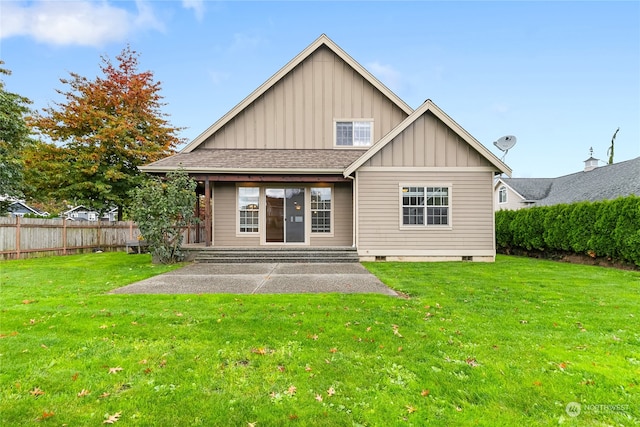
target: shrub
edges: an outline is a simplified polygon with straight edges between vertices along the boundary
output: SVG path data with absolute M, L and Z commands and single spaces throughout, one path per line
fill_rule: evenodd
M 496 211 L 496 248 L 509 251 L 513 249 L 551 251 L 567 251 L 594 256 L 605 256 L 617 261 L 630 262 L 640 266 L 640 197 L 630 195 L 629 197 L 592 203 L 586 202 L 525 209 L 517 211 Z
M 173 263 L 185 259 L 181 248 L 184 230 L 192 223 L 196 221 L 194 209 L 196 198 L 195 190 L 196 184 L 183 170 L 168 173 L 164 181 L 155 177 L 148 180 L 139 187 L 132 191 L 133 204 L 131 210 L 132 219 L 137 223 L 143 237 L 148 243 L 154 262 L 166 264 Z

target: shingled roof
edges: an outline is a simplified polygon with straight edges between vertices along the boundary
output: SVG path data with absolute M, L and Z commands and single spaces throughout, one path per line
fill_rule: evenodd
M 341 174 L 347 166 L 363 155 L 364 150 L 302 149 L 201 149 L 190 152 L 181 153 L 165 158 L 146 166 L 141 169 L 147 172 L 167 172 L 181 167 L 190 172 L 243 173 L 279 173 L 283 172 L 292 173 L 324 173 Z
M 517 192 L 528 202 L 534 202 L 533 206 L 544 206 L 585 201 L 599 201 L 634 195 L 640 196 L 640 157 L 634 159 L 599 167 L 589 171 L 583 171 L 555 178 L 502 178 L 501 181 Z

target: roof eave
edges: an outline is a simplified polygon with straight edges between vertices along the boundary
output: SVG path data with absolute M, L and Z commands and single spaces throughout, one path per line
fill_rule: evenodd
M 179 170 L 183 170 L 188 173 L 197 174 L 195 173 L 224 174 L 249 174 L 254 175 L 258 174 L 271 175 L 275 174 L 282 175 L 311 175 L 315 174 L 328 175 L 342 175 L 344 168 L 329 168 L 307 169 L 275 168 L 221 168 L 170 166 L 142 166 L 138 168 L 143 172 L 150 173 L 166 173 Z

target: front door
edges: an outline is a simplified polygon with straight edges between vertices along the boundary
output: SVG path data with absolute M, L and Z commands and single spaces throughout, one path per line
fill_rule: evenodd
M 266 202 L 266 243 L 305 243 L 305 188 L 268 188 L 265 190 Z

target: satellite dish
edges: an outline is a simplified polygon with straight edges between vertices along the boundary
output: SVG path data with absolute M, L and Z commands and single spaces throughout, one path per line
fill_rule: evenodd
M 503 161 L 507 154 L 508 150 L 514 147 L 517 141 L 516 137 L 512 135 L 508 135 L 500 138 L 492 143 L 500 150 L 504 152 L 504 154 L 501 160 Z

